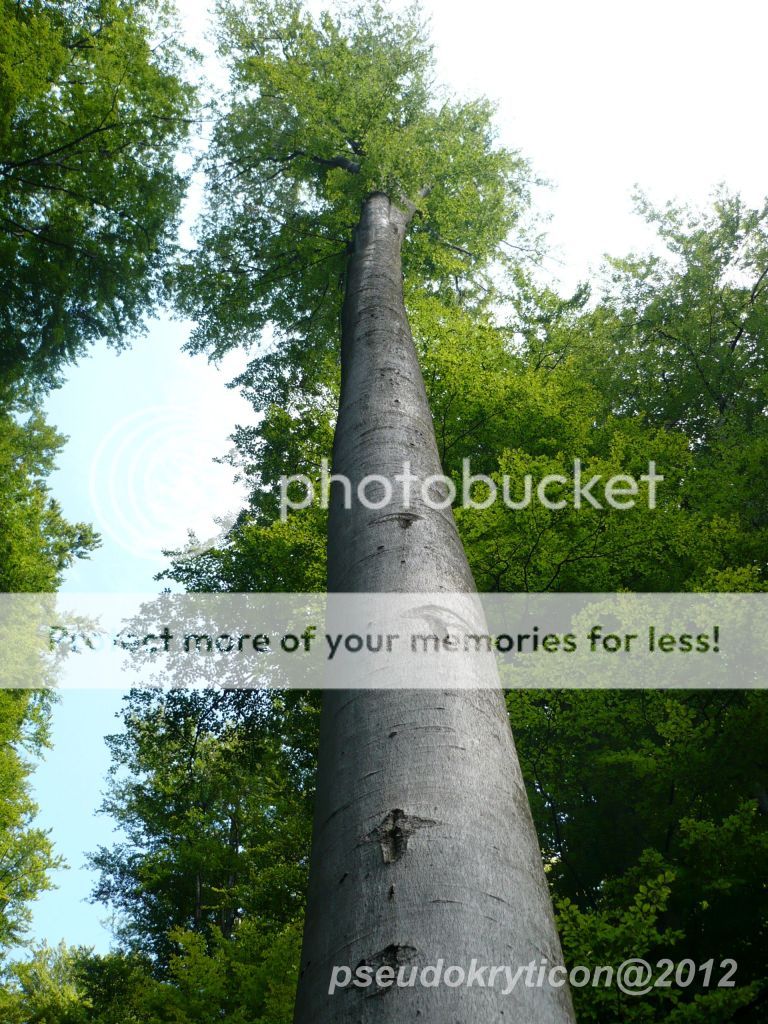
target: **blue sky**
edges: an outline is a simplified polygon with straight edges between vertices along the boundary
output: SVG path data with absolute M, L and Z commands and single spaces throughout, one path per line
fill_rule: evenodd
M 249 406 L 225 386 L 240 362 L 235 358 L 221 371 L 179 352 L 190 327 L 162 316 L 127 353 L 98 350 L 71 371 L 65 385 L 46 402 L 48 418 L 70 438 L 49 485 L 70 519 L 94 522 L 102 534 L 103 545 L 89 560 L 78 563 L 67 575 L 64 592 L 155 592 L 162 586 L 152 579 L 165 563 L 160 548 L 184 543 L 187 527 L 195 527 L 203 538 L 216 533 L 214 517 L 240 507 L 240 490 L 231 484 L 231 470 L 211 464 L 211 458 L 228 450 L 227 436 L 236 422 L 254 418 Z M 97 813 L 109 764 L 104 736 L 121 728 L 115 716 L 121 706 L 121 690 L 63 690 L 53 716 L 52 747 L 35 772 L 34 785 L 40 824 L 51 831 L 57 850 L 70 865 L 52 875 L 57 888 L 42 895 L 34 906 L 33 934 L 36 938 L 109 948 L 110 931 L 101 924 L 108 911 L 86 903 L 96 875 L 84 868 L 85 852 L 114 842 L 113 821 Z M 184 476 L 197 474 L 197 483 L 185 484 Z
M 631 191 L 638 181 L 659 201 L 678 195 L 699 203 L 720 180 L 757 205 L 768 191 L 768 152 L 762 125 L 763 68 L 768 9 L 747 0 L 730 3 L 649 0 L 642 6 L 595 0 L 574 4 L 569 0 L 475 0 L 470 18 L 465 4 L 434 0 L 424 5 L 431 14 L 440 76 L 460 92 L 485 93 L 498 100 L 502 140 L 530 157 L 536 171 L 557 188 L 537 198 L 552 214 L 551 235 L 561 262 L 549 264 L 567 287 L 589 274 L 605 251 L 621 254 L 648 241 L 648 232 L 631 213 Z M 102 548 L 68 575 L 65 590 L 81 592 L 146 592 L 158 589 L 152 577 L 164 565 L 161 548 L 183 543 L 189 526 L 203 539 L 218 532 L 214 517 L 237 511 L 240 499 L 229 470 L 210 461 L 229 447 L 227 438 L 236 423 L 253 421 L 251 409 L 226 385 L 244 359 L 234 354 L 219 371 L 180 351 L 191 326 L 162 317 L 123 355 L 99 348 L 69 373 L 66 384 L 47 401 L 48 419 L 70 438 L 50 485 L 69 518 L 93 521 L 105 539 Z M 53 717 L 53 748 L 34 776 L 40 818 L 71 867 L 54 875 L 58 889 L 43 895 L 35 906 L 34 937 L 107 947 L 110 933 L 100 924 L 106 909 L 84 903 L 94 878 L 82 868 L 85 851 L 113 841 L 112 823 L 96 814 L 109 762 L 103 737 L 115 729 L 120 693 L 109 691 L 65 691 Z M 184 0 L 180 4 L 191 39 L 199 44 L 209 6 Z

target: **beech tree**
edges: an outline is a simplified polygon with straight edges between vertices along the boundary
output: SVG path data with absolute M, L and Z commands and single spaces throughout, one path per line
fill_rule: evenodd
M 494 144 L 491 105 L 439 97 L 431 78 L 431 53 L 415 11 L 395 19 L 375 5 L 344 17 L 325 13 L 315 20 L 296 3 L 256 2 L 222 5 L 222 49 L 233 73 L 230 105 L 219 121 L 209 164 L 209 202 L 198 253 L 181 278 L 182 307 L 200 324 L 191 344 L 217 354 L 271 326 L 278 340 L 268 365 L 278 379 L 298 375 L 304 392 L 323 388 L 318 369 L 339 356 L 338 327 L 341 312 L 341 387 L 333 450 L 334 471 L 356 484 L 367 474 L 396 475 L 408 464 L 420 484 L 442 470 L 406 307 L 431 302 L 445 331 L 468 316 L 475 323 L 490 323 L 493 290 L 491 271 L 521 213 L 529 172 L 520 157 Z M 393 988 L 380 1000 L 358 991 L 328 995 L 335 964 L 397 967 L 408 964 L 496 964 L 562 960 L 540 854 L 500 689 L 413 691 L 399 678 L 393 688 L 327 692 L 324 698 L 312 862 L 296 1021 L 399 1021 L 419 1013 L 430 1019 L 496 1020 L 501 1012 L 534 1023 L 572 1020 L 568 989 L 434 988 Z M 396 499 L 383 515 L 355 503 L 345 510 L 338 490 L 332 497 L 328 534 L 328 588 L 337 592 L 466 593 L 475 587 L 451 513 Z

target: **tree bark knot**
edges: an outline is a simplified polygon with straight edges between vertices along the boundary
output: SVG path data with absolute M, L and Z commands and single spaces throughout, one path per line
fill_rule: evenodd
M 400 968 L 412 963 L 418 954 L 416 947 L 406 944 L 398 944 L 392 943 L 380 951 L 361 960 L 356 969 L 365 966 L 373 968 L 374 974 L 380 967 L 385 966 L 391 968 L 397 972 Z M 369 997 L 380 995 L 387 991 L 390 986 L 382 987 L 377 986 L 374 991 L 368 993 Z
M 394 863 L 403 857 L 406 852 L 409 838 L 418 830 L 436 825 L 437 821 L 406 814 L 402 809 L 397 808 L 390 811 L 379 825 L 361 839 L 361 843 L 379 842 L 384 863 Z
M 396 521 L 402 530 L 408 529 L 415 522 L 425 517 L 417 513 L 409 512 L 395 512 L 388 513 L 369 522 L 370 526 L 378 525 L 385 522 Z

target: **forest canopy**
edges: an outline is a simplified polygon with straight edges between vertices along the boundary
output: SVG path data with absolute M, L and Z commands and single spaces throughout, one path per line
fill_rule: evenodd
M 154 6 L 110 0 L 19 4 L 3 0 L 0 46 L 0 271 L 3 276 L 0 445 L 0 573 L 6 590 L 55 590 L 67 565 L 98 543 L 90 526 L 67 523 L 44 483 L 61 440 L 41 417 L 35 401 L 96 338 L 121 346 L 165 291 L 196 325 L 188 348 L 218 358 L 231 346 L 247 347 L 252 360 L 234 384 L 261 415 L 257 425 L 235 429 L 232 463 L 249 483 L 249 499 L 223 542 L 204 551 L 172 551 L 160 582 L 194 592 L 312 592 L 326 589 L 327 515 L 316 506 L 279 516 L 279 478 L 301 472 L 314 479 L 331 451 L 339 390 L 339 323 L 346 253 L 362 199 L 382 188 L 414 206 L 403 250 L 404 293 L 445 473 L 459 481 L 463 459 L 495 479 L 572 473 L 576 455 L 589 473 L 642 475 L 651 457 L 665 474 L 657 508 L 456 509 L 457 525 L 479 590 L 515 592 L 766 592 L 768 582 L 768 205 L 754 210 L 723 186 L 705 210 L 636 197 L 636 210 L 658 233 L 654 251 L 611 256 L 600 280 L 563 296 L 541 267 L 546 244 L 531 231 L 533 173 L 525 157 L 498 144 L 492 104 L 453 98 L 436 84 L 430 42 L 417 10 L 394 15 L 373 2 L 351 13 L 311 14 L 294 0 L 227 0 L 218 7 L 219 50 L 230 74 L 230 91 L 217 99 L 210 145 L 200 164 L 207 195 L 193 250 L 177 250 L 175 232 L 185 184 L 175 161 L 195 105 L 179 46 L 149 44 L 169 13 Z M 112 763 L 103 808 L 122 829 L 119 842 L 89 853 L 98 878 L 92 898 L 114 911 L 116 947 L 109 955 L 62 945 L 19 956 L 29 904 L 56 860 L 49 840 L 34 827 L 25 751 L 44 744 L 47 704 L 33 695 L 7 694 L 0 703 L 0 849 L 0 1016 L 11 1023 L 286 1024 L 292 1020 L 310 843 L 319 700 L 315 693 L 134 692 L 125 697 L 121 730 L 108 739 Z M 512 691 L 507 703 L 568 963 L 619 965 L 627 957 L 739 963 L 733 988 L 661 987 L 642 999 L 599 987 L 574 991 L 579 1021 L 687 1024 L 761 1021 L 768 1001 L 766 856 L 768 852 L 767 704 L 761 691 Z

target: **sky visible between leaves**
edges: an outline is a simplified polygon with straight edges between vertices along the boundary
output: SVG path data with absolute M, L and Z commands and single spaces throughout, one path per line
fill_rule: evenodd
M 519 149 L 554 189 L 537 191 L 536 208 L 551 215 L 548 235 L 556 250 L 544 267 L 567 289 L 597 272 L 603 252 L 620 255 L 650 245 L 650 232 L 632 213 L 631 193 L 637 183 L 658 203 L 674 197 L 700 204 L 720 181 L 756 206 L 768 195 L 768 145 L 764 130 L 764 43 L 768 33 L 768 7 L 761 1 L 647 0 L 639 5 L 608 0 L 429 0 L 422 5 L 431 19 L 439 79 L 459 94 L 485 94 L 497 101 L 501 142 Z M 215 519 L 239 510 L 241 490 L 232 483 L 231 471 L 210 461 L 229 448 L 228 435 L 236 423 L 253 422 L 252 410 L 226 383 L 243 363 L 234 353 L 218 371 L 180 351 L 190 328 L 162 314 L 127 354 L 98 349 L 69 373 L 67 383 L 46 402 L 49 419 L 70 439 L 51 484 L 69 520 L 91 520 L 104 537 L 102 548 L 68 574 L 65 591 L 156 592 L 153 576 L 163 565 L 162 548 L 181 545 L 191 527 L 203 541 L 220 531 Z M 53 715 L 53 749 L 34 777 L 41 822 L 71 866 L 55 874 L 57 889 L 42 896 L 35 907 L 34 938 L 109 947 L 105 909 L 84 903 L 95 877 L 83 867 L 84 852 L 114 840 L 110 821 L 95 814 L 108 765 L 103 736 L 114 729 L 120 694 L 114 691 L 67 691 Z M 179 0 L 188 41 L 210 55 L 205 37 L 213 4 Z M 199 207 L 199 189 L 193 189 L 188 205 L 188 224 Z M 208 64 L 219 82 L 221 70 Z

